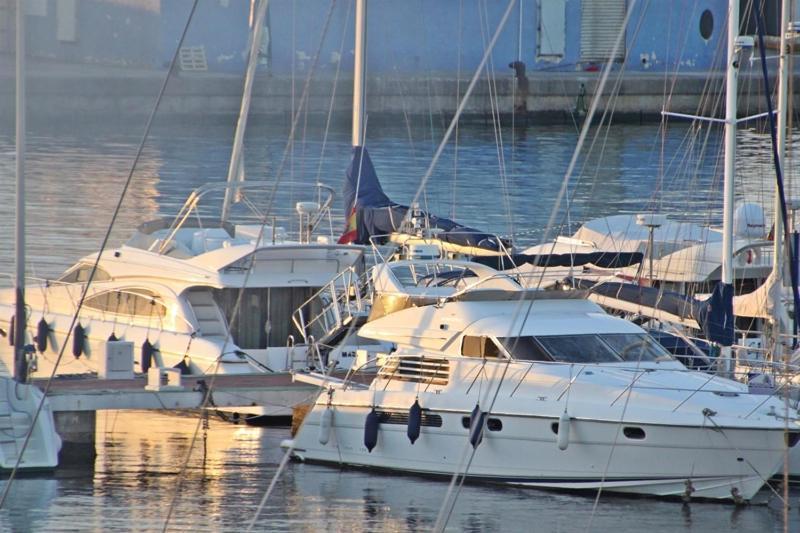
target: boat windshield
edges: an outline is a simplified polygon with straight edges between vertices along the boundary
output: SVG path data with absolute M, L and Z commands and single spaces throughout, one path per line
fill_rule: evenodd
M 600 334 L 543 336 L 501 337 L 497 339 L 515 360 L 550 361 L 576 363 L 609 363 L 627 361 L 636 362 L 673 360 L 668 352 L 653 339 L 644 333 Z
M 648 335 L 643 333 L 637 334 L 607 334 L 598 336 L 615 350 L 625 361 L 630 361 L 634 362 L 643 361 L 664 361 L 673 359 L 669 352 L 654 339 Z

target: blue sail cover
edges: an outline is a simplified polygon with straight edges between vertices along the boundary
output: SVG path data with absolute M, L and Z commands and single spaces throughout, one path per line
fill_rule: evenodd
M 700 301 L 688 296 L 654 287 L 646 287 L 630 283 L 614 282 L 598 282 L 577 278 L 567 278 L 565 282 L 579 289 L 585 289 L 600 295 L 618 299 L 661 310 L 683 318 L 691 318 L 699 324 L 707 340 L 723 346 L 731 346 L 735 340 L 733 306 L 733 286 L 718 282 L 711 296 L 707 301 Z
M 643 259 L 643 254 L 639 252 L 591 252 L 589 253 L 540 254 L 517 254 L 498 256 L 490 256 L 474 258 L 474 261 L 499 270 L 504 270 L 528 264 L 539 267 L 577 267 L 592 264 L 600 268 L 621 268 L 641 263 Z
M 703 330 L 707 339 L 711 341 L 716 342 L 722 346 L 732 346 L 735 340 L 733 305 L 733 285 L 718 282 L 715 286 L 711 296 L 707 301 L 706 314 L 706 319 L 703 324 Z
M 366 148 L 354 146 L 351 162 L 348 167 L 343 191 L 345 213 L 349 216 L 355 213 L 355 236 L 347 241 L 359 244 L 368 244 L 371 236 L 386 235 L 399 230 L 409 208 L 391 201 L 383 191 Z M 442 241 L 462 246 L 472 246 L 493 251 L 501 250 L 501 243 L 496 236 L 459 224 L 451 220 L 422 212 L 427 221 L 428 227 L 443 230 L 435 236 Z M 348 219 L 347 233 L 350 228 Z

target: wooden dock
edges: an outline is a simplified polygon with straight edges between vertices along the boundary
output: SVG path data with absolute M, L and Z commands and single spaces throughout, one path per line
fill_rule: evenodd
M 47 395 L 53 412 L 93 411 L 111 409 L 194 409 L 202 407 L 206 391 L 211 387 L 211 394 L 207 406 L 212 408 L 263 407 L 266 416 L 291 416 L 293 406 L 314 401 L 318 392 L 317 387 L 294 381 L 289 373 L 257 374 L 202 376 L 184 376 L 180 388 L 165 388 L 155 391 L 146 389 L 147 382 L 144 375 L 128 380 L 107 380 L 94 377 L 61 377 L 54 380 Z M 44 390 L 47 380 L 34 380 L 34 384 Z

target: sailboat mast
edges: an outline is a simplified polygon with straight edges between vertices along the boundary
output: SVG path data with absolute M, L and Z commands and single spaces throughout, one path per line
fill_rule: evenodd
M 729 285 L 733 284 L 733 218 L 735 161 L 736 151 L 736 133 L 738 76 L 739 58 L 736 48 L 739 29 L 739 0 L 729 0 L 727 56 L 726 95 L 724 150 L 723 233 L 722 283 Z
M 252 91 L 262 38 L 265 15 L 268 5 L 268 0 L 258 0 L 258 7 L 253 21 L 248 62 L 246 70 L 242 100 L 238 117 L 227 178 L 228 186 L 225 191 L 220 221 L 225 222 L 229 216 L 230 208 L 235 190 L 233 183 L 238 180 L 241 173 L 243 142 L 251 100 Z
M 16 230 L 15 243 L 16 278 L 15 283 L 16 293 L 14 349 L 15 353 L 13 374 L 15 379 L 20 382 L 27 382 L 27 367 L 24 350 L 26 325 L 25 306 L 25 184 L 24 176 L 25 158 L 25 139 L 26 133 L 25 112 L 25 8 L 23 0 L 17 0 L 16 5 L 16 160 L 16 207 L 15 222 Z
M 366 64 L 366 0 L 356 0 L 355 23 L 354 79 L 353 94 L 352 139 L 352 147 L 362 146 L 364 137 L 365 82 Z
M 777 149 L 780 168 L 785 169 L 785 153 L 787 130 L 788 106 L 788 72 L 789 68 L 787 50 L 787 42 L 786 37 L 789 30 L 790 10 L 790 0 L 782 0 L 781 9 L 781 26 L 778 80 L 778 90 L 777 143 Z M 780 192 L 776 187 L 774 199 L 773 264 L 773 276 L 778 280 L 782 280 L 783 266 L 783 240 L 784 231 L 781 213 L 782 207 Z

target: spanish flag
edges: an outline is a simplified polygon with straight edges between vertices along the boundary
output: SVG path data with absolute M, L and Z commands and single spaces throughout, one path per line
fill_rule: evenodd
M 340 237 L 337 244 L 349 244 L 355 242 L 358 236 L 356 218 L 356 210 L 355 206 L 353 206 L 347 219 L 344 233 Z

